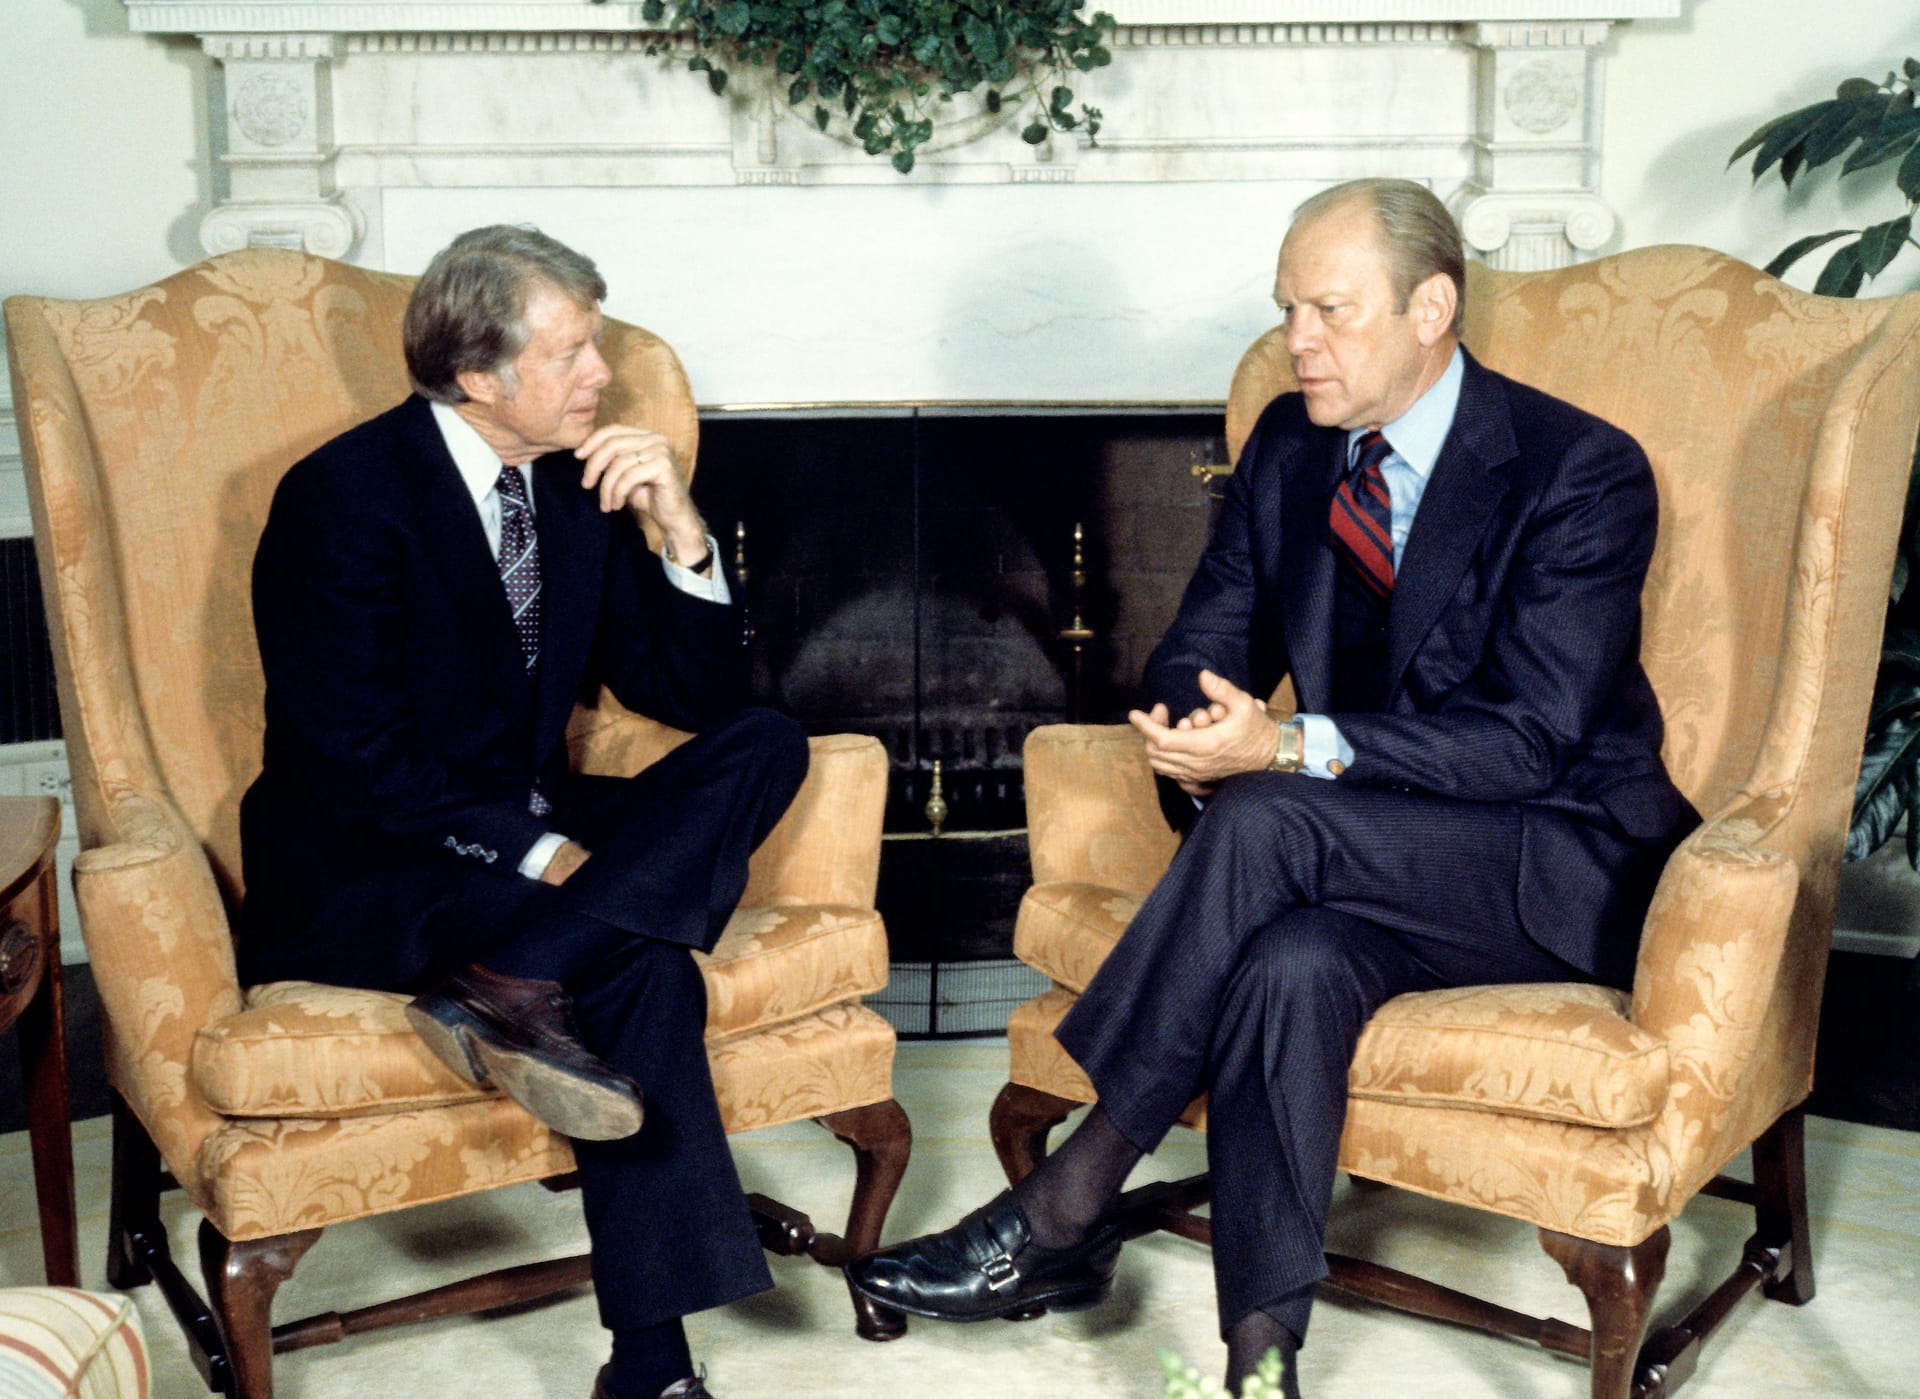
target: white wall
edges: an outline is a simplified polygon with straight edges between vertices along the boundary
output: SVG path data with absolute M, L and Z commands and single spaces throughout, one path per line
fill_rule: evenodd
M 1774 116 L 1832 95 L 1840 80 L 1857 75 L 1878 81 L 1905 56 L 1920 57 L 1920 7 L 1911 0 L 1691 0 L 1680 19 L 1638 22 L 1617 29 L 1608 49 L 1603 196 L 1621 218 L 1618 248 L 1679 240 L 1715 247 L 1762 266 L 1796 237 L 1842 227 L 1858 227 L 1897 216 L 1903 208 L 1884 169 L 1853 175 L 1837 184 L 1832 166 L 1800 179 L 1790 193 L 1772 173 L 1756 189 L 1749 174 L 1750 156 L 1729 171 L 1726 158 L 1748 133 Z M 1920 290 L 1920 251 L 1909 251 L 1866 291 L 1875 294 Z M 1788 280 L 1809 288 L 1825 257 L 1817 252 L 1797 266 Z

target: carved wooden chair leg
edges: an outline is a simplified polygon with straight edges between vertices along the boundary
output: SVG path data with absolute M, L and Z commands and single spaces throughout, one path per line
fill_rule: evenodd
M 112 1128 L 112 1156 L 106 1274 L 110 1286 L 127 1291 L 153 1281 L 145 1256 L 145 1244 L 159 1232 L 160 1156 L 142 1124 L 117 1092 L 110 1096 Z
M 814 1252 L 819 1260 L 836 1266 L 878 1247 L 887 1214 L 909 1163 L 912 1141 L 911 1122 L 896 1101 L 890 1098 L 881 1102 L 821 1117 L 817 1121 L 853 1149 L 856 1162 L 856 1181 L 844 1242 L 837 1258 Z M 857 1332 L 864 1340 L 881 1341 L 894 1339 L 906 1333 L 906 1317 L 855 1292 L 852 1296 Z
M 224 1340 L 233 1378 L 235 1399 L 273 1399 L 271 1305 L 276 1292 L 321 1233 L 319 1228 L 237 1243 L 229 1240 L 208 1221 L 202 1220 L 199 1240 L 203 1277 Z
M 1592 1399 L 1630 1399 L 1642 1337 L 1645 1332 L 1653 1298 L 1663 1277 L 1671 1234 L 1664 1226 L 1641 1243 L 1630 1247 L 1601 1244 L 1545 1229 L 1538 1231 L 1543 1249 L 1560 1264 L 1569 1282 L 1580 1289 L 1587 1301 L 1591 1320 Z
M 1783 1115 L 1753 1143 L 1752 1156 L 1756 1195 L 1757 1241 L 1766 1246 L 1780 1248 L 1788 1260 L 1786 1271 L 1764 1284 L 1766 1296 L 1795 1305 L 1805 1305 L 1815 1293 L 1806 1192 L 1803 1110 L 1796 1108 Z
M 1010 1081 L 996 1098 L 990 1113 L 990 1133 L 993 1144 L 1010 1184 L 1016 1184 L 1032 1172 L 1047 1154 L 1050 1131 L 1082 1104 Z

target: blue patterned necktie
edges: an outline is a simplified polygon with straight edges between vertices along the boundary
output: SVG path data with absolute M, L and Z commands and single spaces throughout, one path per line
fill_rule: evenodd
M 501 511 L 498 563 L 528 676 L 537 669 L 540 646 L 541 616 L 539 549 L 531 508 L 524 479 L 517 467 L 503 465 L 495 487 Z M 529 811 L 536 816 L 545 816 L 553 808 L 537 788 L 529 794 Z
M 1394 587 L 1394 561 L 1391 528 L 1391 502 L 1381 465 L 1393 450 L 1379 430 L 1371 430 L 1359 439 L 1359 453 L 1353 466 L 1337 487 L 1330 507 L 1330 528 L 1337 546 L 1362 583 L 1378 597 L 1390 597 Z
M 539 656 L 541 615 L 539 554 L 531 507 L 523 477 L 517 467 L 503 466 L 495 487 L 501 511 L 498 563 L 526 668 L 530 672 L 536 668 Z

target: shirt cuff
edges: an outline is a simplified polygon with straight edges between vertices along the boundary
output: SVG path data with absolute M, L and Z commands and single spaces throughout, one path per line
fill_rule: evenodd
M 705 577 L 660 554 L 661 562 L 668 581 L 684 593 L 723 605 L 731 603 L 730 591 L 718 557 L 718 544 L 710 533 L 704 538 L 710 561 L 710 573 Z
M 568 837 L 562 833 L 550 832 L 538 838 L 528 851 L 518 866 L 519 873 L 526 878 L 537 880 L 541 878 L 552 859 L 561 847 L 567 843 Z
M 1331 781 L 1339 775 L 1331 766 L 1336 760 L 1343 770 L 1354 762 L 1354 752 L 1329 716 L 1317 714 L 1302 714 L 1297 716 L 1303 732 L 1303 763 L 1300 770 L 1303 774 Z

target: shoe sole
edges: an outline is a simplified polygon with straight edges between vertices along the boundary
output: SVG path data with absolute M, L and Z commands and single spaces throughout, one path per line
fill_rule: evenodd
M 571 1072 L 546 1059 L 518 1050 L 503 1048 L 476 1036 L 469 1039 L 491 1082 L 542 1123 L 571 1138 L 595 1141 L 618 1140 L 637 1134 L 645 1116 L 637 1091 L 590 1079 Z
M 548 1127 L 572 1138 L 584 1140 L 618 1140 L 639 1132 L 645 1116 L 636 1090 L 583 1077 L 540 1057 L 493 1043 L 484 1024 L 447 997 L 430 994 L 418 997 L 404 1009 L 410 1025 L 432 1053 L 458 1077 L 476 1087 L 499 1089 Z
M 448 1069 L 464 1081 L 476 1087 L 492 1087 L 486 1069 L 475 1053 L 475 1030 L 479 1027 L 473 1017 L 446 997 L 434 993 L 416 998 L 405 1007 L 405 1014 L 416 1034 Z

